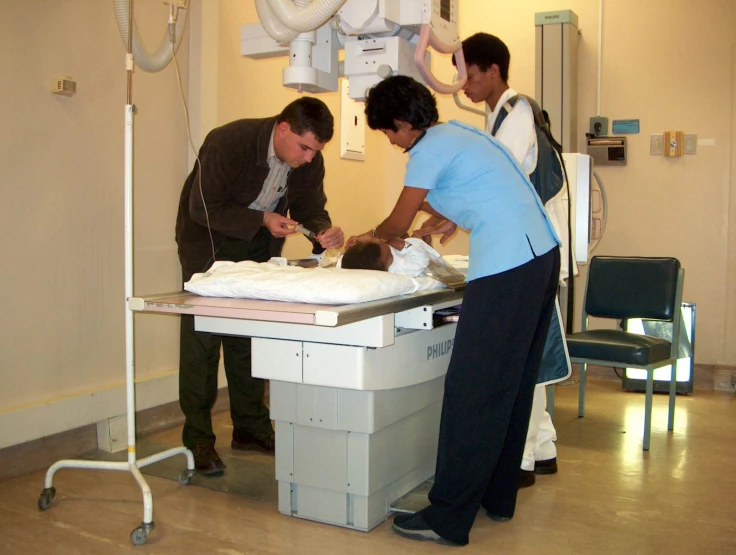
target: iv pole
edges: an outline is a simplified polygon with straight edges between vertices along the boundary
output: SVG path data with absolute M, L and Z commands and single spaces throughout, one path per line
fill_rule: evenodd
M 116 462 L 77 460 L 61 460 L 52 465 L 46 473 L 45 486 L 38 500 L 38 505 L 41 510 L 48 510 L 57 491 L 53 486 L 53 476 L 61 468 L 71 468 L 130 471 L 141 489 L 144 507 L 142 523 L 131 532 L 130 537 L 132 544 L 137 546 L 144 544 L 155 525 L 153 519 L 153 498 L 151 490 L 139 469 L 179 454 L 187 457 L 187 470 L 182 471 L 178 479 L 179 483 L 183 485 L 188 484 L 194 472 L 194 460 L 191 451 L 184 447 L 173 448 L 139 460 L 136 459 L 135 415 L 135 358 L 134 313 L 129 307 L 129 300 L 133 294 L 133 138 L 135 107 L 132 102 L 132 77 L 135 64 L 133 54 L 133 0 L 130 0 L 128 8 L 128 24 L 126 61 L 127 87 L 125 111 L 124 214 L 125 258 L 125 311 L 127 430 L 128 439 L 127 462 Z

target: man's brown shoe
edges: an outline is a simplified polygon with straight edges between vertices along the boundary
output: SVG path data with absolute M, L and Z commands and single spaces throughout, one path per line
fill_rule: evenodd
M 256 433 L 239 430 L 234 430 L 231 446 L 233 450 L 248 451 L 254 451 L 272 455 L 275 453 L 275 435 L 273 431 L 265 433 Z
M 219 456 L 217 452 L 212 444 L 198 444 L 191 448 L 194 457 L 195 465 L 195 469 L 197 473 L 206 476 L 215 476 L 223 474 L 226 466 Z

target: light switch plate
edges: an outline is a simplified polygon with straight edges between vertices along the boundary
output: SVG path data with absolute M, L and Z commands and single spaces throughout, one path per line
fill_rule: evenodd
M 650 155 L 664 155 L 663 138 L 663 134 L 657 135 L 650 135 Z
M 698 140 L 696 134 L 684 134 L 684 154 L 696 154 L 697 150 L 697 146 Z

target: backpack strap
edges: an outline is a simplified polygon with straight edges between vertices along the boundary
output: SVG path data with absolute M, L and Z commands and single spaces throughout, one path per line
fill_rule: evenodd
M 560 154 L 562 153 L 562 145 L 556 141 L 552 135 L 550 128 L 543 116 L 541 107 L 538 104 L 533 98 L 525 95 L 516 95 L 519 96 L 523 96 L 527 101 L 532 109 L 535 126 L 541 130 L 547 138 L 554 149 Z
M 494 123 L 494 125 L 491 131 L 491 135 L 495 136 L 500 128 L 503 122 L 508 115 L 513 109 L 518 100 L 521 95 L 517 94 L 506 101 L 501 107 Z
M 518 101 L 520 97 L 524 98 L 529 104 L 532 110 L 535 126 L 541 130 L 545 135 L 554 149 L 560 154 L 562 153 L 562 145 L 556 141 L 552 135 L 550 129 L 543 116 L 541 108 L 534 99 L 526 95 L 521 94 L 517 94 L 506 101 L 500 109 L 490 135 L 495 136 L 500 128 L 504 120 L 513 109 Z

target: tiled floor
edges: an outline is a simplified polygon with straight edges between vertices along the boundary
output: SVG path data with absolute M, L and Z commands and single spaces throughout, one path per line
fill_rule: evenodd
M 674 434 L 666 433 L 666 396 L 655 397 L 651 452 L 641 451 L 644 394 L 622 392 L 615 381 L 589 380 L 586 419 L 577 419 L 577 385 L 557 387 L 556 416 L 560 473 L 538 477 L 536 486 L 520 492 L 516 516 L 510 523 L 494 523 L 480 512 L 464 553 L 493 554 L 685 554 L 736 553 L 736 395 L 724 392 L 702 391 L 678 399 Z M 196 478 L 190 486 L 180 486 L 175 480 L 177 468 L 184 466 L 184 459 L 162 463 L 171 466 L 150 472 L 171 477 L 147 476 L 154 495 L 154 518 L 156 526 L 145 545 L 133 548 L 128 535 L 142 521 L 141 493 L 129 473 L 86 470 L 61 470 L 54 479 L 57 495 L 49 511 L 41 512 L 36 504 L 44 483 L 44 471 L 0 483 L 0 553 L 96 554 L 137 553 L 206 554 L 312 554 L 435 553 L 453 548 L 401 539 L 386 522 L 367 534 L 279 515 L 276 506 L 270 459 L 262 455 L 231 455 L 229 447 L 230 426 L 227 412 L 216 416 L 218 447 L 229 466 L 229 476 L 212 479 Z M 176 446 L 181 431 L 174 429 L 142 439 L 140 447 Z

